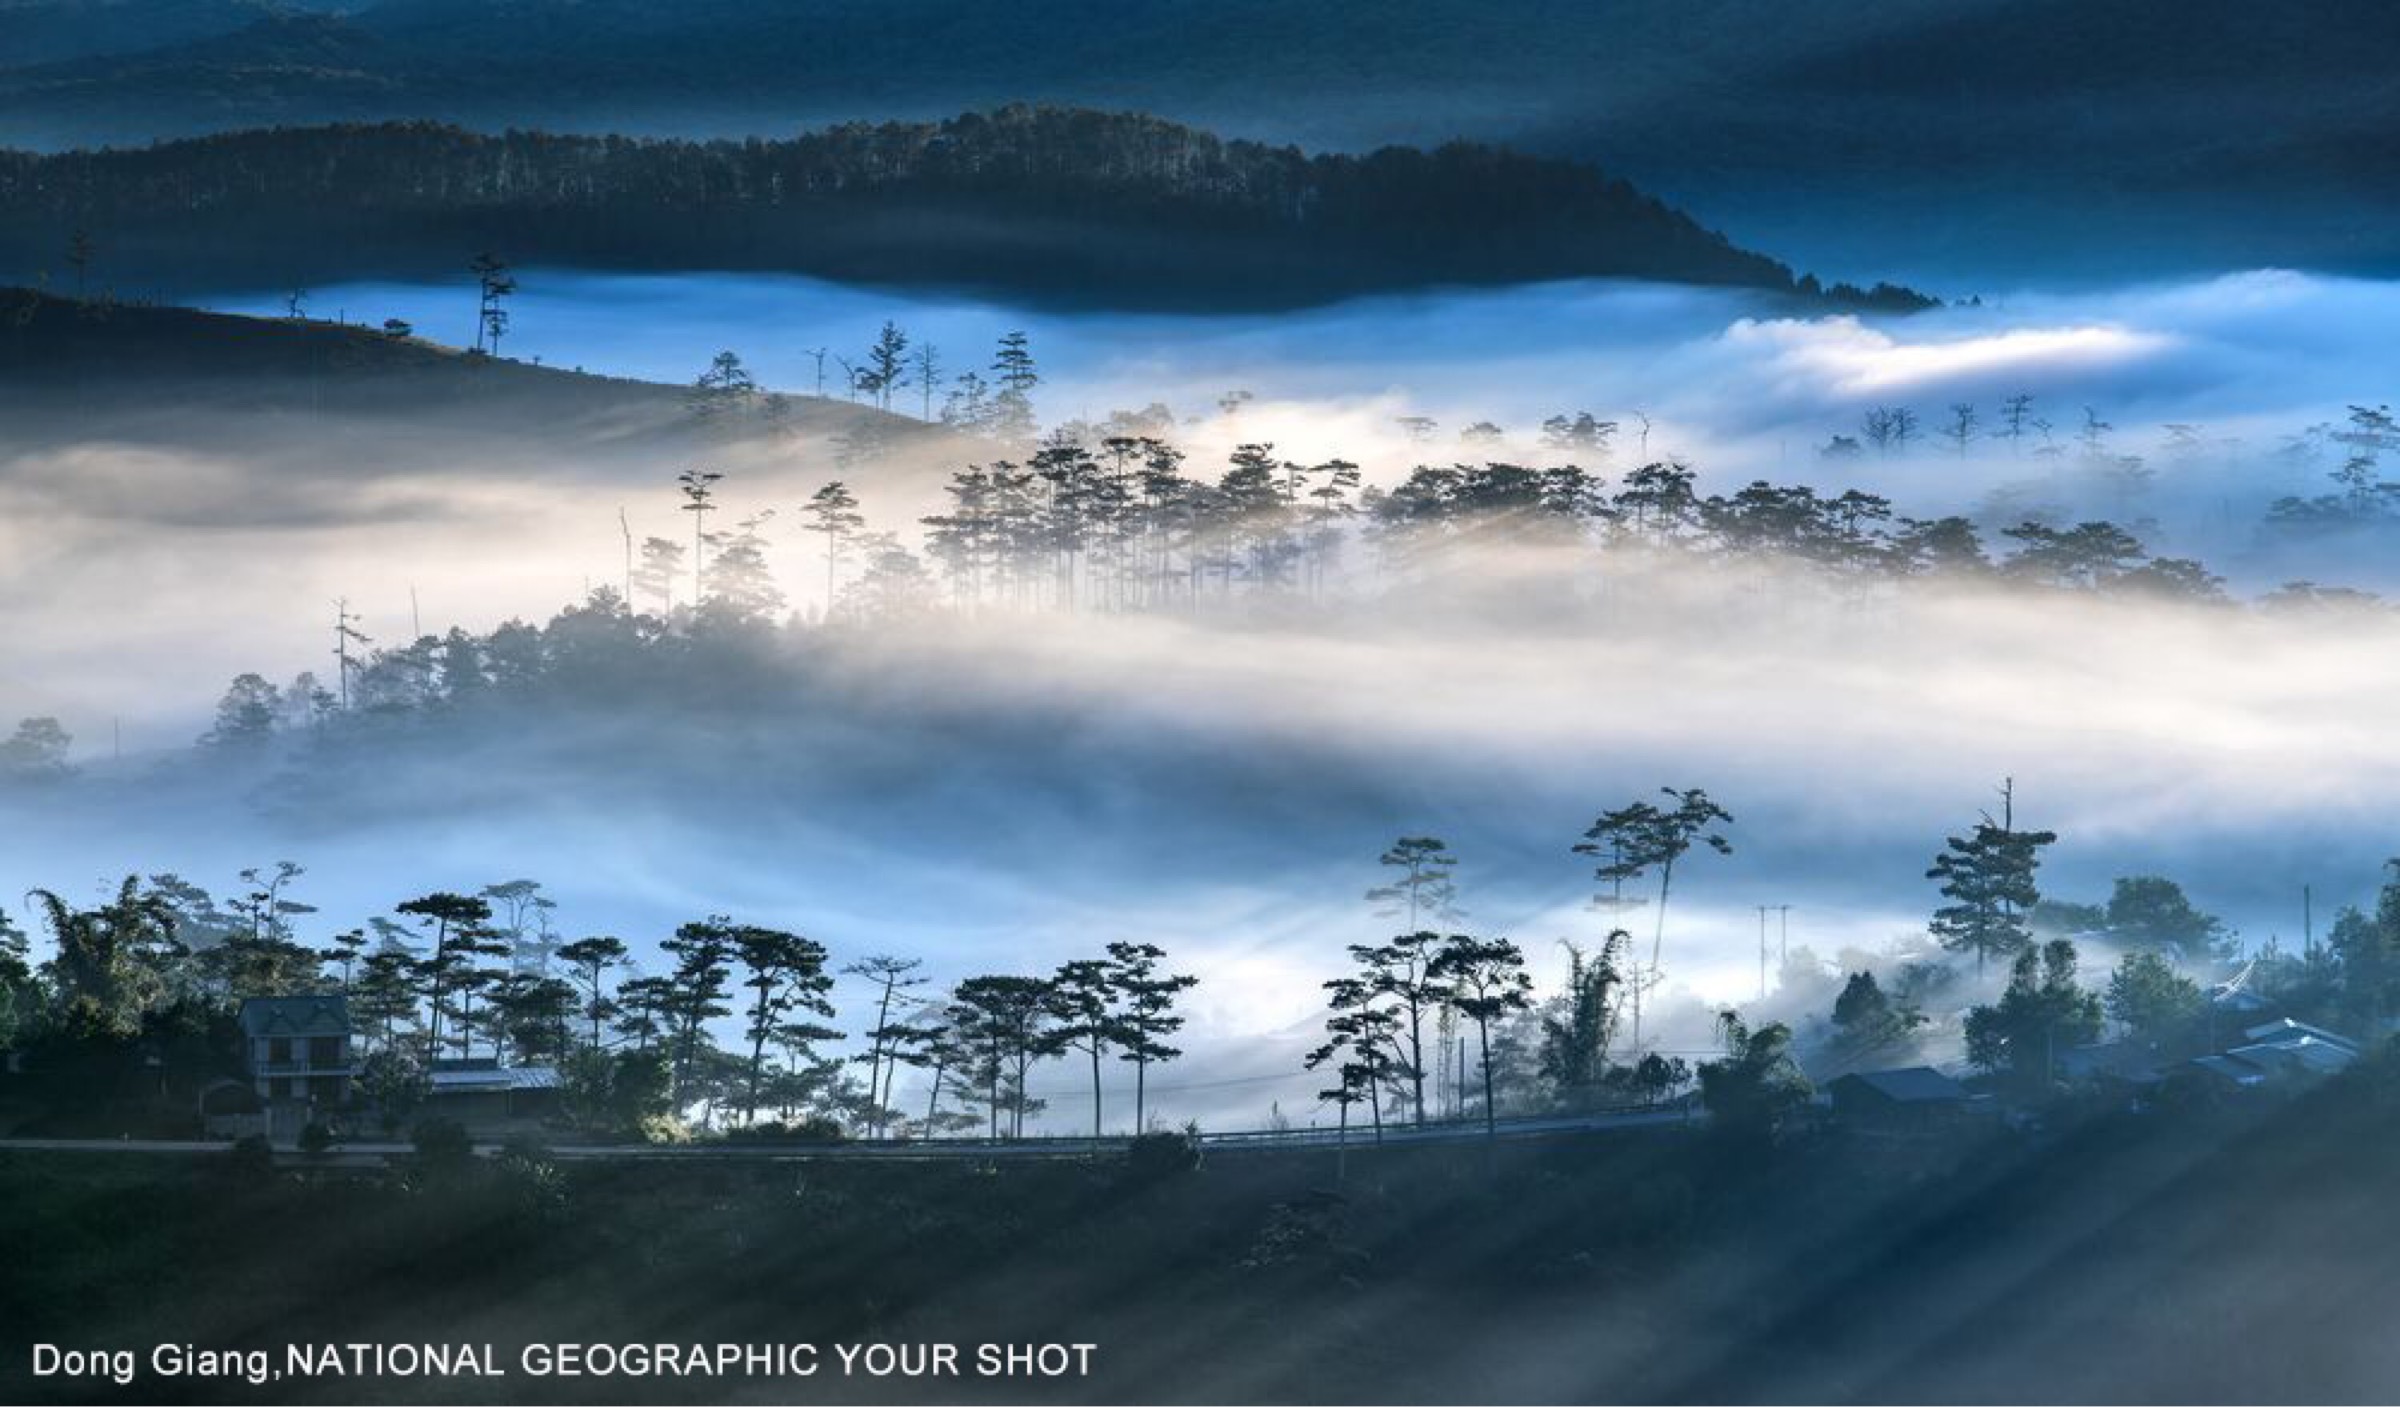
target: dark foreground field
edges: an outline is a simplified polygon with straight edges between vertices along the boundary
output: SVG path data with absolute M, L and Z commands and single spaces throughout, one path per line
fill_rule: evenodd
M 2341 1081 L 2274 1105 L 2096 1116 L 2041 1136 L 1999 1132 L 1939 1149 L 1891 1149 L 1825 1135 L 1767 1150 L 1681 1130 L 1533 1145 L 1353 1154 L 1343 1189 L 1326 1154 L 1225 1155 L 1180 1173 L 1080 1164 L 561 1164 L 519 1158 L 442 1172 L 248 1171 L 233 1162 L 20 1154 L 0 1158 L 0 1303 L 7 1400 L 1248 1400 L 2223 1401 L 2389 1400 L 2400 1393 L 2400 1351 L 2387 1331 L 2400 1268 L 2400 1207 L 2389 1194 L 2400 1082 L 2389 1057 Z M 989 1380 L 555 1379 L 139 1380 L 131 1387 L 30 1377 L 30 1345 L 230 1348 L 358 1340 L 492 1343 L 504 1368 L 526 1342 L 818 1342 L 1089 1342 L 1099 1345 L 1090 1378 Z

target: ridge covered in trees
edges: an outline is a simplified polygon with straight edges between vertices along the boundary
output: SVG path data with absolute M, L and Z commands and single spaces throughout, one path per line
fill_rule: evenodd
M 960 285 L 1044 300 L 1167 307 L 1287 306 L 1394 288 L 1614 276 L 1756 289 L 1902 312 L 1928 302 L 1907 289 L 1824 288 L 1590 166 L 1464 143 L 1337 156 L 1232 139 L 1138 114 L 1013 105 L 940 122 L 848 123 L 781 140 L 693 141 L 512 132 L 488 136 L 430 122 L 249 131 L 127 149 L 0 154 L 0 266 L 29 281 L 50 270 L 79 236 L 106 248 L 120 285 L 310 282 L 451 272 L 462 249 L 492 249 L 518 265 L 778 271 L 888 284 Z
M 1002 8 L 945 0 L 866 8 L 827 0 L 513 0 L 388 0 L 359 4 L 217 0 L 19 0 L 0 9 L 0 142 L 55 148 L 301 123 L 436 118 L 481 127 L 718 136 L 783 133 L 796 122 L 944 113 L 1021 97 L 1137 108 L 1244 135 L 1308 140 L 1349 150 L 1459 136 L 1593 162 L 1783 248 L 1873 271 L 1893 254 L 1977 280 L 2063 270 L 2139 274 L 2261 265 L 2391 269 L 2388 193 L 2393 12 L 2371 0 L 2321 0 L 2297 11 L 2237 0 L 2046 0 L 2023 7 L 1940 0 L 1911 5 L 1667 0 L 1566 7 L 1544 0 L 1344 0 L 1297 7 L 1282 0 L 1216 0 L 1200 23 L 1186 7 L 1043 0 Z

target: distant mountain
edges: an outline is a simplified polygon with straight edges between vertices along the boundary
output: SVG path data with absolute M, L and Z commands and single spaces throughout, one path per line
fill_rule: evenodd
M 11 68 L 56 64 L 159 49 L 172 49 L 232 33 L 297 8 L 274 0 L 0 0 L 0 65 Z
M 1465 144 L 1334 157 L 1232 140 L 1140 115 L 1019 106 L 932 123 L 851 124 L 779 142 L 692 142 L 511 133 L 497 137 L 426 124 L 275 130 L 177 142 L 142 150 L 0 155 L 0 277 L 56 274 L 77 230 L 88 234 L 106 279 L 135 289 L 305 285 L 342 279 L 452 275 L 481 250 L 518 264 L 652 270 L 739 269 L 795 272 L 851 281 L 969 288 L 1021 299 L 1127 307 L 1282 307 L 1383 290 L 1599 276 L 1733 286 L 1815 297 L 1815 285 L 1589 166 Z M 1905 310 L 1922 300 L 1887 288 L 1872 301 Z
M 2273 260 L 2355 267 L 2400 266 L 2400 195 L 2388 133 L 2400 125 L 2400 7 L 2365 0 L 1598 0 L 1026 0 L 1006 6 L 938 0 L 381 0 L 337 17 L 280 11 L 241 28 L 161 26 L 155 44 L 0 48 L 0 142 L 49 147 L 294 123 L 431 118 L 477 126 L 689 136 L 786 135 L 803 125 L 854 118 L 915 118 L 1021 100 L 1143 109 L 1244 137 L 1354 151 L 1463 137 L 1596 162 L 1750 237 L 1817 260 L 1823 250 L 1861 267 L 2141 267 Z M 0 17 L 140 6 L 232 6 L 237 0 L 16 0 Z

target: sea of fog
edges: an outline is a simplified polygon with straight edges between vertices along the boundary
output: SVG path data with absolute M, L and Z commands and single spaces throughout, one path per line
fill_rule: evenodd
M 1668 940 L 1675 1048 L 1705 1049 L 1708 1002 L 1757 1000 L 1758 905 L 1790 905 L 1791 943 L 1808 949 L 1765 1012 L 1821 1013 L 1836 954 L 1882 951 L 1923 926 L 1930 855 L 2015 775 L 2028 822 L 2059 829 L 2053 891 L 2093 900 L 2117 873 L 2169 872 L 2254 941 L 2298 938 L 2300 887 L 2313 885 L 2319 931 L 2334 904 L 2368 899 L 2400 836 L 2400 749 L 2385 724 L 2400 645 L 2387 625 L 2246 623 L 1972 603 L 1759 616 L 1742 598 L 1665 608 L 1588 632 L 1499 614 L 1254 631 L 1145 621 L 1038 623 L 1015 635 L 911 639 L 859 667 L 855 716 L 796 718 L 780 746 L 826 764 L 787 787 L 643 793 L 644 739 L 593 739 L 615 785 L 604 804 L 570 769 L 394 779 L 413 800 L 331 824 L 274 819 L 243 789 L 154 791 L 137 781 L 146 757 L 194 738 L 231 673 L 327 670 L 329 602 L 349 598 L 376 639 L 544 614 L 621 571 L 620 507 L 638 533 L 688 532 L 668 485 L 681 464 L 477 462 L 472 446 L 388 444 L 371 480 L 339 434 L 295 457 L 121 445 L 101 422 L 82 445 L 0 454 L 0 604 L 10 624 L 0 717 L 56 713 L 118 803 L 0 808 L 0 891 L 170 869 L 225 890 L 237 869 L 288 857 L 311 867 L 299 894 L 344 926 L 415 892 L 533 875 L 557 892 L 563 929 L 651 938 L 708 911 L 801 928 L 837 950 L 922 952 L 941 981 L 993 966 L 1051 964 L 1116 936 L 1160 940 L 1203 974 L 1185 1068 L 1164 1079 L 1163 1112 L 1224 1125 L 1313 1110 L 1317 1081 L 1294 1070 L 1342 946 L 1380 933 L 1361 898 L 1392 835 L 1431 830 L 1457 843 L 1473 923 L 1520 938 L 1551 980 L 1564 938 L 1596 938 L 1588 877 L 1566 849 L 1594 813 L 1667 785 L 1704 786 L 1741 817 L 1732 858 L 1703 857 L 1680 883 Z M 1269 439 L 1289 458 L 1351 457 L 1382 483 L 1429 459 L 1543 459 L 1538 422 L 1583 409 L 1621 425 L 1607 473 L 1669 454 L 1692 461 L 1712 491 L 1763 476 L 1876 489 L 1916 516 L 2017 505 L 2067 519 L 2105 513 L 2257 590 L 2289 577 L 2400 587 L 2389 554 L 2352 546 L 2300 562 L 2260 553 L 2256 522 L 2275 496 L 2322 492 L 2339 455 L 2314 428 L 2400 381 L 2400 286 L 2271 271 L 2106 291 L 1979 290 L 1981 302 L 1896 320 L 1805 316 L 1740 295 L 1603 283 L 1445 292 L 1220 319 L 1043 312 L 777 277 L 609 277 L 524 270 L 506 355 L 678 383 L 731 349 L 771 388 L 810 393 L 890 321 L 936 346 L 950 371 L 981 365 L 1001 333 L 1026 330 L 1046 376 L 1037 407 L 1049 423 L 1165 403 L 1202 472 L 1240 440 Z M 798 508 L 835 470 L 820 444 L 730 463 L 728 508 L 775 511 L 775 562 L 799 611 L 821 606 L 824 565 Z M 475 291 L 457 286 L 352 285 L 311 291 L 308 313 L 470 341 Z M 850 471 L 879 526 L 904 527 L 954 463 Z M 1905 453 L 1828 462 L 1817 448 L 1883 405 L 1915 409 L 1921 439 Z M 2062 468 L 2088 414 L 2152 472 L 2137 492 Z M 1016 731 L 987 736 L 919 705 L 1005 698 Z M 2048 430 L 1990 439 L 2001 398 L 2026 393 Z M 1979 435 L 1960 454 L 1935 434 L 1954 402 L 1980 407 Z M 228 310 L 282 314 L 281 293 L 218 298 Z M 1462 447 L 1458 430 L 1488 419 L 1503 443 Z
M 1011 329 L 1027 332 L 1046 379 L 1040 410 L 1051 423 L 1164 403 L 1185 417 L 1215 417 L 1226 395 L 1243 392 L 1289 454 L 1356 453 L 1363 433 L 1390 434 L 1392 417 L 1419 413 L 1440 422 L 1444 442 L 1469 423 L 1490 420 L 1527 442 L 1542 418 L 1583 409 L 1624 423 L 1630 448 L 1647 416 L 1653 453 L 1741 452 L 1744 469 L 1805 471 L 1815 449 L 1876 405 L 1913 406 L 1929 443 L 1951 403 L 1978 404 L 1987 432 L 2001 397 L 2031 393 L 2057 436 L 2072 435 L 2090 406 L 2116 427 L 2120 452 L 2155 451 L 2162 425 L 2193 424 L 2214 439 L 2267 448 L 2358 401 L 2380 401 L 2400 374 L 2400 349 L 2387 334 L 2400 312 L 2400 285 L 2269 270 L 2113 289 L 1957 288 L 1954 305 L 1901 319 L 1818 316 L 1739 292 L 1595 281 L 1377 296 L 1312 309 L 1220 316 L 1044 311 L 776 275 L 615 276 L 535 269 L 520 272 L 504 349 L 511 357 L 671 383 L 689 383 L 719 351 L 734 351 L 769 388 L 843 395 L 842 356 L 857 364 L 885 321 L 938 348 L 945 374 L 987 367 L 993 343 Z M 372 325 L 397 317 L 431 339 L 465 345 L 475 340 L 476 288 L 463 274 L 455 285 L 351 283 L 307 292 L 306 313 Z M 278 289 L 210 300 L 225 311 L 281 316 L 289 294 Z M 1939 458 L 1928 456 L 1904 482 L 1939 481 Z M 911 387 L 896 407 L 916 414 L 920 391 Z

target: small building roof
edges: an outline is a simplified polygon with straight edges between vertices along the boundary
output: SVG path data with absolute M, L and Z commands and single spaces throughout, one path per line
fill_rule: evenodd
M 2357 1042 L 2333 1032 L 2287 1018 L 2248 1028 L 2243 1034 L 2246 1040 L 2254 1044 L 2289 1044 L 2313 1040 L 2344 1049 L 2354 1057 L 2361 1052 Z
M 1855 1072 L 1833 1081 L 1833 1087 L 1860 1090 L 1894 1103 L 1959 1102 L 1971 1098 L 1968 1090 L 1958 1082 L 1930 1067 L 1918 1066 L 1877 1071 Z
M 344 1036 L 351 1034 L 352 1027 L 346 998 L 336 993 L 301 996 L 245 998 L 240 1006 L 239 1019 L 246 1036 L 250 1038 Z
M 426 1075 L 433 1095 L 496 1092 L 517 1089 L 555 1089 L 560 1084 L 557 1069 L 549 1066 L 499 1067 L 497 1062 L 478 1061 L 440 1061 Z
M 2245 1062 L 2265 1070 L 2290 1069 L 2319 1074 L 2332 1074 L 2348 1068 L 2360 1058 L 2358 1052 L 2347 1045 L 2304 1036 L 2298 1038 L 2240 1046 L 2225 1052 L 2226 1058 Z

